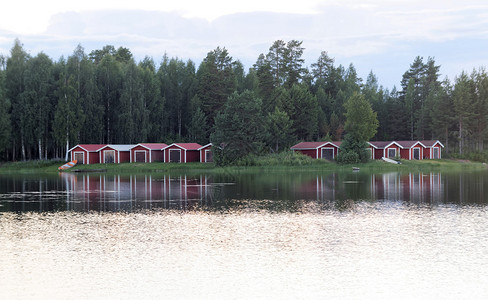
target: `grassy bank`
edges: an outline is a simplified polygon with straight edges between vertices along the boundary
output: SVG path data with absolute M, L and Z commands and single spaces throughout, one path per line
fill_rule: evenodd
M 133 163 L 111 164 L 78 165 L 65 172 L 100 170 L 109 173 L 150 173 L 155 172 L 195 174 L 204 173 L 214 174 L 227 173 L 266 172 L 307 172 L 312 171 L 316 172 L 345 171 L 352 170 L 352 167 L 357 167 L 362 170 L 374 172 L 383 172 L 398 171 L 402 172 L 427 171 L 433 170 L 442 172 L 482 169 L 487 169 L 487 165 L 480 163 L 463 160 L 446 159 L 442 160 L 404 161 L 399 165 L 378 161 L 372 161 L 363 164 L 343 165 L 324 160 L 318 160 L 302 155 L 289 152 L 264 156 L 249 156 L 238 161 L 234 166 L 224 167 L 218 167 L 211 163 L 191 163 L 181 164 L 156 162 L 158 163 Z M 59 172 L 57 168 L 62 165 L 64 161 L 33 161 L 4 163 L 0 165 L 0 173 L 55 173 Z

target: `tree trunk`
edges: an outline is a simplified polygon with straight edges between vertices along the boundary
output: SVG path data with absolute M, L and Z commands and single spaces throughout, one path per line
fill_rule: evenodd
M 66 148 L 65 161 L 68 161 L 68 157 L 69 143 L 68 135 L 67 134 L 66 144 Z
M 22 137 L 21 145 L 21 149 L 22 159 L 24 161 L 26 161 L 26 155 L 24 142 L 24 138 Z
M 40 137 L 38 140 L 38 146 L 39 160 L 42 160 L 42 145 Z

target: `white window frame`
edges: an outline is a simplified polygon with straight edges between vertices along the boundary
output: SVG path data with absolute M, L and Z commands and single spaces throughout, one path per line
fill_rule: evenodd
M 83 163 L 80 164 L 85 164 L 85 152 L 81 151 L 74 151 L 72 155 L 72 160 L 76 159 L 76 155 L 78 154 L 82 154 L 83 159 Z
M 103 163 L 107 163 L 106 160 L 106 156 L 107 152 L 113 152 L 114 162 L 114 163 L 118 163 L 116 161 L 115 151 L 116 152 L 115 150 L 103 150 Z
M 418 150 L 418 160 L 421 160 L 422 158 L 421 153 L 421 149 L 418 147 L 416 147 L 412 149 L 412 157 L 414 161 L 415 159 L 415 150 Z
M 438 147 L 433 147 L 432 150 L 432 157 L 431 159 L 440 159 L 440 148 Z M 437 149 L 437 158 L 435 156 L 435 152 Z
M 374 152 L 373 149 L 369 147 L 365 149 L 370 152 L 370 156 L 371 160 L 374 160 L 374 154 L 373 156 Z
M 335 158 L 335 148 L 333 147 L 324 147 L 320 148 L 321 150 L 320 155 L 321 153 L 321 159 L 325 159 L 323 153 L 324 155 L 323 151 L 326 150 L 332 150 L 332 160 L 336 159 Z
M 395 148 L 388 148 L 387 151 L 387 158 L 392 158 L 390 155 L 390 150 L 393 150 L 394 152 L 393 158 L 395 158 L 397 154 L 397 149 Z
M 144 162 L 147 163 L 147 151 L 145 150 L 134 150 L 134 162 L 137 162 L 137 153 L 140 152 L 138 153 L 143 152 L 144 154 Z

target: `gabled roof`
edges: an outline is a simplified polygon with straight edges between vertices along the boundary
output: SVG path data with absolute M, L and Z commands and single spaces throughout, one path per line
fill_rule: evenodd
M 374 148 L 377 149 L 383 149 L 392 142 L 390 141 L 369 141 L 371 142 L 366 142 Z
M 116 145 L 112 144 L 111 145 L 107 145 L 103 147 L 96 151 L 100 151 L 106 148 L 110 148 L 115 150 L 118 151 L 128 151 L 135 146 L 134 144 L 124 145 L 114 144 Z
M 95 152 L 107 145 L 105 144 L 79 144 L 68 150 L 68 152 L 70 152 L 76 148 L 79 147 L 88 152 Z
M 419 144 L 424 147 L 426 146 L 419 141 L 396 141 L 397 144 L 401 145 L 402 148 L 411 148 L 418 144 Z
M 317 149 L 327 145 L 328 144 L 339 148 L 342 142 L 338 141 L 336 142 L 302 142 L 291 147 L 290 149 L 295 150 L 306 150 Z
M 162 150 L 163 150 L 172 146 L 175 146 L 184 150 L 199 150 L 200 147 L 203 147 L 199 144 L 195 143 L 174 143 L 170 145 L 162 148 Z
M 444 147 L 444 145 L 438 140 L 425 140 L 421 141 L 423 145 L 424 145 L 428 148 L 430 148 L 437 144 L 439 144 L 443 149 Z
M 401 148 L 405 148 L 403 146 L 399 144 L 395 141 L 392 141 L 390 142 L 382 148 L 385 148 L 390 147 L 392 145 L 396 145 Z
M 141 146 L 149 150 L 161 150 L 169 145 L 165 144 L 166 143 L 140 143 L 131 148 L 134 148 L 138 146 Z
M 212 143 L 210 143 L 208 144 L 203 146 L 196 150 L 201 150 L 210 146 L 212 146 Z

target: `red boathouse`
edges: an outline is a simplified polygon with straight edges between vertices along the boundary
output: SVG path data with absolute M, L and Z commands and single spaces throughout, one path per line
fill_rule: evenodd
M 169 145 L 162 143 L 139 143 L 130 149 L 130 162 L 141 162 L 145 163 L 158 162 L 164 162 L 164 152 L 165 151 L 161 150 Z
M 209 162 L 213 162 L 212 143 L 210 143 L 206 145 L 201 147 L 198 149 L 200 152 L 200 162 L 205 163 Z
M 293 146 L 293 147 L 289 148 L 294 151 L 298 152 L 316 159 L 322 159 L 333 160 L 338 156 L 340 146 L 342 142 L 302 142 Z
M 442 143 L 440 141 L 436 140 L 424 140 L 420 142 L 425 146 L 424 157 L 426 159 L 441 159 L 442 157 L 441 152 L 444 147 Z
M 68 150 L 69 156 L 71 161 L 76 159 L 78 164 L 94 164 L 99 163 L 99 154 L 97 153 L 99 149 L 103 148 L 107 144 L 79 144 Z
M 175 162 L 179 163 L 196 162 L 200 162 L 200 152 L 199 150 L 202 146 L 196 143 L 174 143 L 161 149 L 164 151 L 164 162 Z
M 130 162 L 130 149 L 136 145 L 107 145 L 102 148 L 98 150 L 99 154 L 99 159 L 100 163 L 115 163 Z

